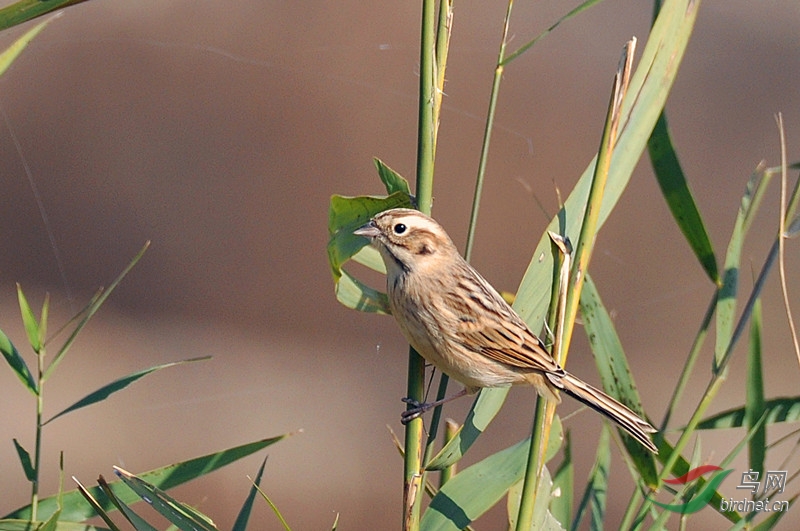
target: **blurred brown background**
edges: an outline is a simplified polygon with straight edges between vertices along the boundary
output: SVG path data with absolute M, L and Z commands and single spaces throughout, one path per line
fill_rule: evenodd
M 33 365 L 16 306 L 15 282 L 21 283 L 35 308 L 51 292 L 53 332 L 85 303 L 97 287 L 108 284 L 149 238 L 153 246 L 86 330 L 47 387 L 46 408 L 51 415 L 113 378 L 159 363 L 204 355 L 215 359 L 151 375 L 101 404 L 64 417 L 45 428 L 44 493 L 56 491 L 58 451 L 65 451 L 66 472 L 89 484 L 116 464 L 136 473 L 256 439 L 303 429 L 302 433 L 271 447 L 263 485 L 295 529 L 326 529 L 340 511 L 340 529 L 391 529 L 399 527 L 402 465 L 385 427 L 399 432 L 407 350 L 391 319 L 355 313 L 336 303 L 325 254 L 328 199 L 331 194 L 383 193 L 370 159 L 377 155 L 410 179 L 414 178 L 419 3 L 386 1 L 373 8 L 361 2 L 113 2 L 97 0 L 69 9 L 39 36 L 0 80 L 2 170 L 0 284 L 0 325 Z M 636 34 L 643 49 L 651 15 L 650 2 L 607 1 L 567 23 L 506 69 L 473 262 L 497 288 L 514 291 L 557 201 L 556 188 L 566 195 L 596 150 L 614 69 L 624 40 Z M 667 107 L 673 138 L 721 261 L 746 179 L 759 161 L 780 162 L 774 113 L 784 111 L 790 161 L 800 156 L 799 3 L 707 0 Z M 591 271 L 616 322 L 650 416 L 658 422 L 713 289 L 678 233 L 644 159 L 599 240 Z M 435 215 L 462 247 L 504 8 L 502 2 L 457 2 L 437 165 Z M 1 369 L 0 513 L 26 503 L 29 494 L 10 439 L 32 449 L 34 403 L 7 369 Z M 263 453 L 179 490 L 176 494 L 230 528 Z M 765 296 L 767 390 L 770 396 L 797 395 L 797 372 L 774 274 Z M 534 393 L 521 388 L 469 458 L 476 459 L 514 443 L 528 432 Z M 512 48 L 537 35 L 572 6 L 553 1 L 515 5 Z M 749 268 L 759 269 L 777 225 L 775 185 L 744 253 L 743 290 L 750 291 Z M 583 486 L 601 421 L 585 411 L 566 423 L 578 445 L 576 482 Z M 737 356 L 715 412 L 742 403 L 744 357 Z M 704 435 L 703 460 L 717 464 L 744 434 L 733 432 Z M 609 501 L 613 527 L 630 493 L 622 461 L 616 458 Z M 684 421 L 708 380 L 710 341 L 676 423 Z M 594 364 L 582 339 L 570 359 L 571 371 L 596 382 Z M 787 244 L 792 300 L 798 306 L 797 241 Z M 259 504 L 253 529 L 279 527 L 265 504 Z M 481 529 L 501 529 L 503 507 L 490 514 Z M 721 519 L 707 509 L 695 521 L 723 527 Z M 24 31 L 19 27 L 0 36 L 3 49 Z M 447 413 L 460 420 L 469 402 L 448 406 Z M 742 497 L 731 478 L 722 485 L 727 496 Z M 37 207 L 37 194 L 46 211 L 47 225 Z M 578 407 L 566 400 L 562 414 Z

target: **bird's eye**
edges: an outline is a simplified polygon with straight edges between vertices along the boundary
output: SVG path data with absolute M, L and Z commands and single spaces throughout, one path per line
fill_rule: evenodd
M 406 225 L 402 224 L 403 223 L 399 223 L 395 225 L 393 229 L 396 234 L 403 234 L 407 229 Z

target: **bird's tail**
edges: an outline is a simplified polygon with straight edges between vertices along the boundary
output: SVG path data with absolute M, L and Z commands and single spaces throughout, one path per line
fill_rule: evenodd
M 612 420 L 653 453 L 659 453 L 648 434 L 657 432 L 656 429 L 623 404 L 605 393 L 574 376 L 566 372 L 559 375 L 547 375 L 551 383 L 557 388 Z

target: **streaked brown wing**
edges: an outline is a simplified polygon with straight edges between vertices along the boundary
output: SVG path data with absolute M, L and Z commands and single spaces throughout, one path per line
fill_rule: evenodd
M 518 323 L 491 319 L 486 326 L 468 331 L 462 331 L 463 344 L 470 345 L 472 349 L 496 361 L 513 367 L 551 372 L 560 372 L 560 369 L 539 339 L 526 327 L 520 327 Z
M 458 328 L 455 332 L 456 338 L 463 346 L 498 362 L 518 368 L 560 373 L 560 369 L 538 337 L 532 333 L 524 322 L 495 290 L 473 269 L 464 262 L 469 271 L 462 270 L 457 293 L 469 293 L 468 300 L 461 297 L 453 297 L 447 306 L 457 314 Z

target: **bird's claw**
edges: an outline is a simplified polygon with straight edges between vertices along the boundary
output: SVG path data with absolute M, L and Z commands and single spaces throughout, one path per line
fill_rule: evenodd
M 423 403 L 409 397 L 405 397 L 400 400 L 412 407 L 401 413 L 401 424 L 406 425 L 413 420 L 419 417 L 429 409 L 430 405 L 426 403 Z

